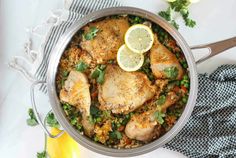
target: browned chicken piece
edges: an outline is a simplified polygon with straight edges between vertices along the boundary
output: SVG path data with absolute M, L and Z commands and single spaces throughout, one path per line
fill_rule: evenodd
M 176 103 L 176 101 L 178 101 L 180 97 L 175 94 L 177 93 L 172 92 L 168 92 L 168 93 L 166 97 L 165 103 L 164 104 L 160 106 L 160 110 L 165 113 L 168 107 L 169 107 Z
M 150 56 L 151 68 L 153 73 L 156 78 L 161 79 L 170 79 L 170 77 L 168 74 L 168 69 L 176 69 L 177 73 L 174 79 L 178 79 L 179 80 L 182 78 L 183 74 L 183 69 L 175 55 L 171 52 L 163 45 L 159 42 L 156 35 L 154 37 L 154 42 L 153 46 L 150 51 Z M 173 79 L 172 77 L 171 79 Z
M 168 80 L 163 80 L 159 79 L 155 81 L 155 85 L 156 85 L 158 90 L 156 94 L 156 96 L 157 98 L 164 89 L 168 83 Z
M 132 116 L 130 121 L 127 124 L 125 129 L 125 133 L 129 138 L 138 140 L 146 142 L 151 140 L 159 136 L 160 132 L 160 125 L 155 117 L 155 112 L 160 111 L 164 112 L 165 113 L 167 108 L 174 104 L 180 98 L 173 92 L 169 92 L 167 95 L 166 100 L 164 104 L 155 109 L 152 109 L 141 114 L 136 114 Z
M 130 139 L 134 139 L 145 142 L 152 140 L 155 137 L 159 135 L 158 129 L 160 129 L 160 125 L 157 122 L 153 116 L 154 110 L 150 110 L 141 114 L 136 114 L 132 116 L 130 121 L 127 124 L 125 129 L 125 133 Z
M 88 118 L 90 114 L 90 108 L 91 100 L 90 96 L 89 85 L 87 77 L 83 73 L 76 71 L 71 71 L 67 79 L 63 88 L 60 92 L 60 99 L 61 101 L 66 102 L 74 106 L 79 109 L 82 113 L 82 123 L 85 129 L 85 132 L 89 135 L 92 133 L 93 129 L 93 125 L 89 122 Z
M 102 63 L 108 60 L 112 59 L 116 59 L 116 55 L 119 48 L 124 42 L 124 35 L 127 30 L 129 27 L 129 25 L 127 17 L 121 17 L 123 18 L 115 19 L 106 19 L 102 21 L 95 22 L 90 24 L 84 28 L 86 34 L 89 30 L 91 27 L 95 27 L 99 30 L 94 38 L 90 40 L 83 39 L 81 43 L 80 44 L 81 48 L 89 52 L 93 59 L 97 61 L 97 63 Z
M 105 71 L 105 80 L 103 84 L 98 87 L 99 90 L 98 99 L 100 103 L 101 104 L 99 108 L 102 110 L 112 110 L 113 113 L 127 113 L 133 111 L 144 104 L 146 101 L 150 99 L 155 95 L 156 91 L 156 86 L 151 85 L 151 83 L 149 80 L 146 75 L 140 72 L 127 72 L 122 70 L 122 69 L 117 66 L 112 65 L 108 65 Z

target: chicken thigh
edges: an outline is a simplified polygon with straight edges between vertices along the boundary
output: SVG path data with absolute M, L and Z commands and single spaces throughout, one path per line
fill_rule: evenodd
M 155 85 L 151 85 L 151 83 L 145 74 L 140 72 L 127 72 L 123 70 L 117 66 L 112 65 L 108 65 L 105 71 L 105 80 L 103 84 L 99 86 L 99 91 L 98 98 L 101 105 L 100 104 L 100 109 L 103 110 L 112 110 L 113 113 L 127 113 L 133 111 L 144 104 L 146 101 L 150 99 L 155 95 L 156 91 L 156 87 Z
M 94 38 L 90 40 L 83 39 L 83 40 L 80 44 L 80 45 L 82 49 L 87 51 L 97 63 L 102 63 L 105 61 L 112 59 L 116 59 L 116 55 L 119 48 L 124 42 L 124 35 L 127 30 L 128 30 L 129 26 L 128 20 L 127 17 L 122 17 L 118 19 L 106 19 L 102 21 L 95 22 L 90 24 L 84 28 L 85 32 L 89 32 L 90 27 L 95 27 L 99 30 Z
M 183 74 L 183 69 L 175 55 L 166 48 L 165 46 L 160 43 L 155 34 L 154 38 L 154 42 L 153 46 L 150 51 L 150 56 L 151 68 L 153 73 L 156 78 L 161 79 L 176 79 L 180 80 L 182 78 Z

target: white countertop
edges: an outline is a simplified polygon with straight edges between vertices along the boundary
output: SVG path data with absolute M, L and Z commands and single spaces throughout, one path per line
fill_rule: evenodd
M 46 19 L 52 9 L 62 8 L 63 2 L 58 0 L 0 0 L 0 74 L 1 77 L 0 88 L 0 151 L 1 157 L 8 158 L 32 158 L 36 157 L 36 152 L 39 152 L 43 150 L 44 138 L 43 132 L 39 126 L 32 128 L 26 125 L 27 113 L 28 108 L 31 107 L 29 92 L 30 83 L 17 73 L 8 68 L 8 63 L 12 56 L 17 55 L 23 55 L 23 45 L 29 35 L 25 32 L 25 27 L 32 27 L 41 23 L 43 19 Z M 223 2 L 222 0 L 201 0 L 200 2 L 191 6 L 191 15 L 197 22 L 196 28 L 192 29 L 187 28 L 181 25 L 179 30 L 189 45 L 194 45 L 212 42 L 236 36 L 236 22 L 235 18 L 236 12 L 236 0 L 228 0 Z M 222 64 L 236 64 L 236 48 L 232 48 L 224 53 L 212 58 L 198 66 L 198 72 L 202 73 L 207 72 L 211 72 Z M 164 9 L 167 5 L 161 0 L 120 0 L 130 6 L 134 6 L 148 10 L 157 13 L 160 9 Z M 169 158 L 174 157 L 178 158 L 185 157 L 180 154 L 162 148 L 148 154 L 140 156 L 148 158 L 152 157 L 165 158 Z M 40 93 L 38 98 L 41 102 L 42 111 L 45 112 L 49 107 L 48 98 Z M 81 147 L 81 157 L 104 157 L 96 154 Z

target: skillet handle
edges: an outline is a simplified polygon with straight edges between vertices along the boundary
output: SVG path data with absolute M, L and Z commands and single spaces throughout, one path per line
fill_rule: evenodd
M 43 130 L 44 130 L 45 134 L 51 138 L 57 138 L 61 136 L 64 132 L 65 131 L 62 131 L 59 133 L 55 135 L 52 135 L 48 130 L 45 125 L 45 123 L 43 123 L 37 110 L 36 103 L 35 104 L 34 90 L 35 86 L 39 84 L 44 84 L 47 82 L 43 81 L 36 81 L 31 85 L 30 90 L 30 92 L 32 107 L 36 118 L 39 123 L 39 124 Z
M 198 64 L 210 58 L 211 57 L 212 57 L 225 51 L 226 50 L 236 46 L 236 37 L 234 37 L 232 38 L 220 41 L 213 43 L 201 45 L 191 47 L 192 50 L 197 49 L 207 48 L 209 49 L 209 53 L 208 55 L 201 58 L 197 61 L 196 60 L 196 64 Z

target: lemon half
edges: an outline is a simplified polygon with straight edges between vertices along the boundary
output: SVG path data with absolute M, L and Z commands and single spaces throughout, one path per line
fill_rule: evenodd
M 129 49 L 136 53 L 142 53 L 146 52 L 151 49 L 152 46 L 154 41 L 154 35 L 152 31 L 148 26 L 141 24 L 138 24 L 131 26 L 127 31 L 125 35 L 125 43 Z
M 48 137 L 47 140 L 47 152 L 50 158 L 79 158 L 80 156 L 80 150 L 78 145 L 77 142 L 66 133 L 63 134 L 63 135 L 58 138 L 52 138 Z M 51 131 L 52 135 L 57 134 L 62 131 L 56 128 L 52 128 Z
M 132 51 L 125 45 L 125 44 L 121 46 L 118 51 L 117 56 L 117 60 L 118 64 L 123 70 L 128 71 L 135 71 L 139 69 L 143 64 L 144 60 L 144 55 L 142 54 L 135 53 Z

